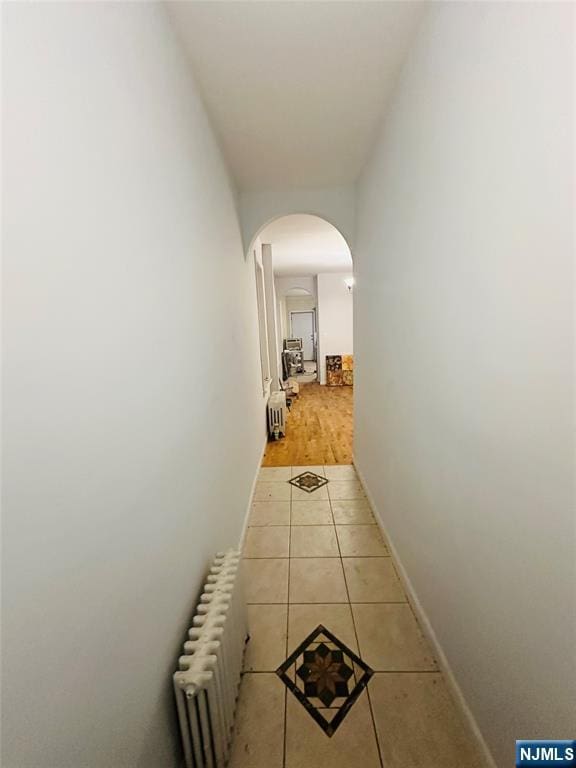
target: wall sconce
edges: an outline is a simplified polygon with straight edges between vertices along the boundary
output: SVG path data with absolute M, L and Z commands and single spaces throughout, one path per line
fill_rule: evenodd
M 354 277 L 349 277 L 344 279 L 344 281 L 347 287 L 350 293 L 355 282 L 355 281 Z

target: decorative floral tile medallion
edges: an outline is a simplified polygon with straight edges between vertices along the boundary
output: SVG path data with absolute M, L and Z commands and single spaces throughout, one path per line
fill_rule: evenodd
M 306 471 L 289 480 L 290 484 L 309 493 L 311 493 L 327 484 L 329 480 L 311 471 Z
M 276 673 L 325 733 L 330 737 L 334 734 L 367 684 L 374 672 L 343 643 L 323 626 L 319 625 L 296 649 L 277 670 Z

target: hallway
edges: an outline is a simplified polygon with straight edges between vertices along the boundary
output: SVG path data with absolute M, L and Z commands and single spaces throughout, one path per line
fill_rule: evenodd
M 268 441 L 262 464 L 266 467 L 299 465 L 350 464 L 352 460 L 353 422 L 353 388 L 349 386 L 333 387 L 323 386 L 318 383 L 308 383 L 300 386 L 299 395 L 294 401 L 288 416 L 286 436 L 277 441 Z
M 419 626 L 353 467 L 345 466 L 263 468 L 260 473 L 243 552 L 251 638 L 247 646 L 231 768 L 416 768 L 484 768 L 486 764 L 452 699 L 443 676 Z M 306 658 L 321 671 L 326 647 L 333 653 L 328 672 L 318 672 L 321 690 L 304 690 Z M 319 474 L 329 482 L 308 494 L 287 482 L 305 470 Z M 316 711 L 314 717 L 276 672 L 288 660 L 283 674 Z M 352 703 L 330 738 L 325 731 L 351 699 Z M 320 625 L 331 634 L 309 637 Z M 354 673 L 342 673 L 341 662 Z
M 575 3 L 565 2 L 201 0 L 2 2 L 2 225 L 3 298 L 2 435 L 2 768 L 181 768 L 226 762 L 236 726 L 235 768 L 512 768 L 520 739 L 572 740 L 576 713 L 576 583 L 574 256 L 575 252 Z M 229 572 L 213 587 L 221 552 L 231 553 L 225 567 L 246 572 L 251 632 L 237 722 L 235 705 L 246 633 L 245 606 Z M 287 415 L 285 395 L 292 380 L 312 377 Z M 199 678 L 173 678 L 186 662 L 203 670 Z

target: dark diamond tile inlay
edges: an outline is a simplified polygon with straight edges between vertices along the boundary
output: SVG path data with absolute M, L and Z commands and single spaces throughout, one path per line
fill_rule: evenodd
M 373 672 L 364 662 L 326 628 L 320 624 L 296 649 L 276 671 L 280 678 L 327 735 L 331 737 L 345 718 L 354 703 L 366 686 Z
M 306 471 L 288 481 L 289 483 L 309 493 L 311 493 L 321 487 L 329 483 L 327 479 L 317 474 L 310 471 Z

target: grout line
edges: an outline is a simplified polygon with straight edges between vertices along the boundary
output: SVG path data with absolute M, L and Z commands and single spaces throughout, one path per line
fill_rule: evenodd
M 438 669 L 434 670 L 381 670 L 373 669 L 374 675 L 417 675 L 415 674 L 437 675 L 442 676 L 442 672 Z M 274 669 L 261 669 L 257 670 L 247 670 L 243 672 L 243 675 L 250 675 L 267 674 L 265 675 L 275 674 L 276 670 Z
M 378 603 L 355 601 L 353 603 L 345 602 L 326 602 L 326 601 L 315 603 L 309 603 L 303 602 L 297 601 L 299 602 L 291 602 L 290 605 L 304 605 L 302 606 L 311 605 L 378 605 L 383 604 L 405 605 L 407 601 L 382 601 Z M 258 604 L 266 605 L 266 603 L 260 603 Z
M 288 658 L 289 627 L 290 605 L 290 583 L 291 541 L 292 519 L 292 505 L 293 501 L 292 496 L 292 485 L 290 485 L 290 500 L 289 519 L 288 542 L 288 571 L 287 590 L 286 629 L 285 652 L 284 659 Z M 287 714 L 288 688 L 284 685 L 284 722 L 283 745 L 283 761 L 282 766 L 285 768 L 286 764 L 287 736 Z M 292 466 L 290 469 L 290 477 L 292 477 Z
M 253 603 L 248 601 L 246 604 L 249 605 L 287 605 L 287 602 L 265 602 L 261 601 Z
M 243 560 L 288 560 L 287 597 L 286 602 L 280 602 L 266 603 L 261 601 L 257 603 L 247 603 L 251 605 L 286 605 L 286 627 L 285 658 L 289 653 L 290 605 L 306 605 L 310 606 L 329 605 L 347 605 L 352 621 L 356 645 L 360 656 L 360 645 L 345 571 L 343 563 L 344 558 L 342 554 L 338 533 L 338 526 L 346 527 L 352 525 L 360 526 L 377 525 L 376 521 L 369 523 L 336 523 L 332 506 L 333 502 L 350 501 L 361 501 L 357 499 L 332 499 L 328 491 L 328 498 L 320 499 L 293 498 L 294 492 L 290 485 L 289 514 L 288 526 L 279 524 L 249 526 L 255 528 L 276 528 L 281 527 L 288 528 L 288 554 L 280 557 L 244 557 Z M 333 603 L 329 601 L 290 603 L 291 560 L 312 560 L 314 559 L 330 559 L 339 561 L 344 580 L 347 601 Z M 338 555 L 311 555 L 299 557 L 294 557 L 292 549 L 292 528 L 310 528 L 311 526 L 333 528 L 335 533 Z M 293 502 L 315 500 L 328 502 L 332 522 L 327 524 L 323 523 L 297 526 L 293 524 Z M 288 688 L 285 686 L 284 705 L 284 720 L 282 768 L 286 768 L 287 754 L 287 718 Z M 383 768 L 383 761 L 368 688 L 366 686 L 366 693 L 368 700 L 371 720 L 381 768 Z M 390 554 L 381 555 L 349 555 L 350 558 L 390 559 Z M 275 670 L 252 670 L 250 674 L 269 674 Z M 397 674 L 396 670 L 373 670 L 378 674 Z M 399 601 L 390 601 L 391 604 L 406 604 Z M 360 603 L 356 604 L 378 605 L 378 603 Z M 270 499 L 265 501 L 273 502 L 277 500 Z M 421 671 L 414 669 L 413 674 Z M 432 673 L 436 670 L 425 670 Z M 380 601 L 382 605 L 388 601 Z M 292 467 L 289 474 L 292 476 Z M 288 501 L 284 499 L 277 501 Z
M 378 527 L 376 523 L 362 523 L 348 522 L 340 523 L 297 523 L 292 527 L 308 527 L 313 526 L 320 527 L 331 526 L 333 525 L 342 527 L 357 526 L 370 526 L 375 525 Z M 262 524 L 252 524 L 247 527 L 251 528 L 268 528 L 289 527 L 287 523 L 264 523 Z
M 312 602 L 305 602 L 301 601 L 290 603 L 288 604 L 293 605 L 306 605 L 310 606 L 319 605 L 347 605 L 350 603 L 343 603 L 342 601 L 338 601 L 322 600 L 324 601 Z M 289 603 L 266 603 L 261 602 L 257 603 L 246 603 L 249 605 L 286 605 Z M 399 605 L 403 605 L 406 603 L 395 603 Z M 354 603 L 355 606 L 358 603 Z M 374 604 L 368 604 L 371 605 L 376 605 Z
M 389 553 L 388 557 L 391 559 L 392 567 L 400 585 L 405 597 L 404 603 L 408 605 L 415 621 L 418 629 L 427 647 L 434 662 L 438 667 L 437 671 L 440 671 L 440 664 L 436 656 L 435 650 L 430 643 L 422 626 L 421 623 L 411 599 L 405 588 L 397 566 L 395 560 L 390 551 L 388 541 L 381 529 L 380 531 L 383 541 Z
M 287 603 L 279 602 L 265 602 L 261 601 L 257 602 L 247 602 L 247 605 L 260 605 L 264 606 L 283 605 L 299 605 L 303 606 L 318 605 L 348 605 L 352 606 L 359 605 L 369 605 L 373 606 L 380 605 L 410 605 L 409 600 L 399 601 L 401 600 L 391 601 L 393 600 L 375 602 L 355 600 L 353 603 L 339 601 L 339 602 L 326 601 L 316 602 L 302 602 L 300 601 Z
M 386 600 L 376 601 L 356 600 L 350 603 L 351 606 L 362 605 L 374 606 L 381 605 L 408 605 L 408 600 Z
M 433 674 L 442 675 L 441 669 L 411 669 L 401 670 L 379 669 L 373 669 L 373 673 L 380 675 L 385 675 L 408 674 L 412 675 L 417 674 Z
M 338 554 L 340 555 L 315 555 L 293 556 L 291 559 L 288 555 L 259 557 L 258 556 L 248 557 L 243 557 L 242 560 L 276 560 L 299 559 L 367 559 L 390 559 L 391 555 L 362 555 L 358 554 L 344 555 Z M 310 527 L 308 526 L 299 526 L 302 527 Z
M 345 571 L 343 563 L 343 558 L 341 553 L 337 527 L 335 526 L 336 530 L 337 542 L 340 555 L 340 562 L 343 574 L 350 613 L 359 657 L 362 659 L 361 647 L 359 641 L 358 633 L 350 599 L 350 595 Z M 369 693 L 368 685 L 366 685 L 365 689 L 368 701 L 374 736 L 377 748 L 379 760 L 381 768 L 384 768 L 383 759 L 377 732 L 375 722 L 372 704 Z

